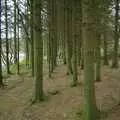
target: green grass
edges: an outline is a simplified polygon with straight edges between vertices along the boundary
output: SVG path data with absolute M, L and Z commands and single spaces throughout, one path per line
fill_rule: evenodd
M 26 62 L 27 61 L 23 60 L 22 61 L 21 60 L 19 64 L 20 66 L 20 73 L 28 72 L 32 71 L 31 70 L 30 66 L 28 69 L 26 66 Z M 16 64 L 12 64 L 11 66 L 10 64 L 10 69 L 11 75 L 13 74 L 17 74 L 17 65 Z M 3 69 L 3 76 L 6 77 L 6 76 L 9 77 L 10 75 L 7 75 L 6 67 L 4 68 Z

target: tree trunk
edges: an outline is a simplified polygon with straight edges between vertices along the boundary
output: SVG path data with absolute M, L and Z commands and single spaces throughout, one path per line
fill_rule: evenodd
M 34 75 L 35 79 L 35 100 L 38 101 L 43 101 L 44 97 L 43 99 L 43 45 L 42 34 L 42 30 L 41 17 L 42 5 L 42 1 L 40 0 L 34 0 L 34 53 L 35 57 L 34 55 L 35 71 L 35 77 Z
M 115 39 L 114 50 L 113 59 L 112 68 L 118 68 L 118 54 L 119 40 L 119 21 L 118 23 L 119 19 L 119 0 L 115 0 L 115 13 L 116 11 L 115 16 Z
M 73 59 L 72 57 L 73 63 L 73 77 L 72 86 L 76 86 L 77 84 L 78 79 L 77 76 L 78 78 L 77 73 L 77 54 L 78 56 L 77 51 L 77 47 L 80 45 L 78 44 L 77 46 L 77 41 L 79 40 L 78 37 L 79 39 L 78 35 L 79 37 L 79 31 L 78 18 L 79 10 L 78 12 L 79 6 L 79 0 L 75 0 L 77 1 L 73 1 Z
M 7 74 L 10 74 L 10 69 L 9 56 L 9 46 L 8 33 L 8 15 L 7 8 L 8 10 L 7 4 L 7 0 L 5 0 L 5 24 L 6 30 L 5 28 L 6 32 L 5 30 L 6 38 L 6 60 L 7 70 Z
M 58 46 L 57 41 L 58 41 L 57 36 L 57 4 L 56 0 L 53 0 L 53 13 L 52 11 L 53 15 L 53 22 L 52 20 L 53 24 L 52 23 L 53 27 L 53 68 L 55 68 L 57 64 L 57 51 L 58 49 L 57 44 Z
M 100 45 L 101 41 L 100 43 L 101 40 L 99 35 L 95 38 L 97 38 L 96 41 L 96 62 L 95 66 L 96 70 L 95 68 L 96 71 L 95 74 L 96 72 L 95 76 L 95 80 L 96 82 L 100 82 L 101 80 L 101 58 L 100 49 Z
M 82 0 L 79 0 L 78 5 L 79 5 L 78 9 L 79 13 L 79 17 L 78 15 L 77 18 L 79 22 L 78 24 L 79 30 L 78 38 L 77 43 L 77 58 L 78 66 L 82 65 L 81 64 L 81 60 L 82 56 L 81 58 L 82 54 L 82 7 L 81 3 L 82 5 Z
M 19 51 L 20 47 L 19 38 L 19 31 L 20 33 L 19 28 L 19 8 L 18 11 L 18 21 L 17 28 L 18 26 L 17 30 L 18 28 L 18 33 L 17 46 L 17 74 L 21 73 L 20 72 L 19 57 Z
M 52 1 L 50 0 L 48 0 L 48 13 L 49 19 L 48 17 L 49 27 L 48 25 L 49 29 L 49 33 L 48 44 L 48 56 L 46 57 L 48 57 L 49 71 L 49 77 L 51 77 L 52 69 L 52 9 L 51 11 L 52 7 Z
M 67 61 L 68 69 L 68 73 L 69 75 L 73 74 L 72 65 L 72 60 L 71 62 L 72 58 L 72 8 L 70 7 L 70 3 L 69 2 L 71 1 L 68 1 L 67 4 L 68 5 L 67 8 Z
M 16 7 L 17 9 L 16 4 L 16 0 L 14 0 L 14 62 L 16 65 L 17 61 L 17 41 L 16 34 L 17 36 L 16 31 L 16 19 L 17 21 L 16 16 L 17 16 L 16 11 Z
M 34 76 L 34 46 L 33 33 L 33 0 L 30 0 L 30 11 L 31 15 L 30 22 L 30 27 L 31 41 L 31 58 L 32 72 L 32 76 Z
M 66 63 L 66 11 L 65 4 L 65 0 L 64 1 L 64 14 L 63 12 L 64 16 L 64 21 L 63 19 L 64 23 L 64 29 L 63 36 L 64 34 L 63 45 L 63 61 L 65 65 Z
M 2 71 L 2 45 L 1 32 L 1 15 L 2 9 L 1 0 L 0 2 L 0 86 L 3 86 L 3 82 Z
M 25 46 L 26 60 L 26 67 L 29 68 L 29 66 L 30 58 L 29 60 L 30 56 L 29 45 L 30 40 L 29 42 L 29 24 L 28 11 L 28 7 L 27 5 L 26 16 L 26 22 L 25 20 L 26 24 L 27 32 L 25 42 Z
M 108 47 L 108 43 L 107 34 L 104 34 L 104 65 L 109 65 L 108 59 L 108 55 L 107 51 Z
M 83 31 L 84 49 L 84 103 L 85 101 L 84 106 L 85 104 L 84 114 L 85 120 L 96 120 L 97 115 L 97 111 L 95 95 L 94 80 L 94 73 L 95 75 L 94 66 L 94 58 L 95 44 L 94 44 L 96 36 L 95 38 L 95 22 L 94 15 L 95 9 L 94 11 L 93 7 L 95 3 L 94 2 L 96 1 L 92 0 L 93 1 L 89 0 L 83 0 L 83 20 L 84 24 Z

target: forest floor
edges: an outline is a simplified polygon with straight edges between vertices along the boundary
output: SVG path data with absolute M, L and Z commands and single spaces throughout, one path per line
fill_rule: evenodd
M 79 120 L 82 115 L 83 104 L 84 100 L 83 95 L 83 73 L 79 71 L 79 85 L 76 87 L 71 88 L 70 85 L 70 79 L 66 74 L 67 70 L 65 66 L 58 66 L 52 75 L 52 77 L 50 80 L 48 77 L 47 69 L 44 70 L 44 90 L 46 97 L 45 101 L 41 103 L 36 103 L 31 106 L 30 103 L 34 93 L 34 82 L 30 74 L 31 73 L 26 73 L 18 75 L 15 75 L 7 79 L 6 80 L 6 81 L 8 85 L 5 89 L 0 89 L 0 120 Z M 120 70 L 118 69 L 111 69 L 107 67 L 103 67 L 105 68 L 102 68 L 102 81 L 100 82 L 95 83 L 96 94 L 97 104 L 100 110 L 107 112 L 107 117 L 103 120 L 120 120 L 120 105 L 118 105 L 120 101 Z M 61 91 L 56 95 L 51 95 L 46 92 L 52 89 Z

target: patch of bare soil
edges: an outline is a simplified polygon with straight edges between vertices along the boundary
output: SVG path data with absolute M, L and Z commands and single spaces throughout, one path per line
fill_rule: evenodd
M 34 94 L 34 81 L 30 75 L 31 74 L 27 74 L 19 76 L 15 76 L 11 78 L 10 79 L 14 81 L 17 81 L 11 89 L 6 88 L 5 90 L 0 90 L 0 120 L 76 120 L 76 115 L 75 113 L 82 110 L 83 106 L 84 99 L 83 96 L 83 73 L 79 71 L 79 82 L 80 84 L 76 87 L 71 88 L 70 85 L 71 80 L 66 74 L 67 71 L 66 66 L 58 66 L 53 74 L 51 79 L 49 79 L 47 74 L 47 70 L 45 70 L 44 79 L 44 84 L 45 100 L 44 102 L 35 104 L 31 106 L 29 104 Z M 120 99 L 120 80 L 119 82 L 120 76 L 120 70 L 110 69 L 108 67 L 104 67 L 102 70 L 102 82 L 96 83 L 95 84 L 96 92 L 97 104 L 100 109 L 100 110 L 108 112 L 108 116 L 107 120 L 120 120 L 120 108 L 119 106 L 115 107 L 119 103 Z M 51 90 L 55 90 L 59 91 L 58 94 L 52 95 L 47 92 Z M 9 80 L 11 84 L 15 82 L 13 82 Z

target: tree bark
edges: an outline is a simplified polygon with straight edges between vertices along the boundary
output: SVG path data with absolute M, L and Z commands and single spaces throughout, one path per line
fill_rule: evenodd
M 6 38 L 6 64 L 7 70 L 7 74 L 10 74 L 10 69 L 9 56 L 9 46 L 8 33 L 8 15 L 7 8 L 8 10 L 7 4 L 7 0 L 5 0 L 5 24 L 6 30 L 5 28 L 6 32 L 5 30 Z
M 1 32 L 1 15 L 2 9 L 1 0 L 0 2 L 0 86 L 3 86 L 3 82 L 2 71 L 2 45 Z
M 72 9 L 70 5 L 71 2 L 67 0 L 67 58 L 68 72 L 69 75 L 73 74 L 72 65 L 72 60 L 71 62 L 72 58 Z
M 42 30 L 41 17 L 42 5 L 42 1 L 40 0 L 34 0 L 34 55 L 35 71 L 35 76 L 34 76 L 36 84 L 35 82 L 35 100 L 38 101 L 43 101 L 44 97 L 43 99 L 43 45 L 42 34 Z
M 118 54 L 119 40 L 119 21 L 118 23 L 119 19 L 119 0 L 115 0 L 115 37 L 114 50 L 113 59 L 112 68 L 118 68 Z
M 84 114 L 85 120 L 96 120 L 97 116 L 98 112 L 97 114 L 96 100 L 95 96 L 94 79 L 95 72 L 94 67 L 94 60 L 95 44 L 94 45 L 96 37 L 95 34 L 95 28 L 96 26 L 95 21 L 96 23 L 94 16 L 95 18 L 94 14 L 95 10 L 94 8 L 95 2 L 94 0 L 83 0 L 83 7 L 82 5 L 83 11 L 83 26 L 84 24 L 83 31 L 84 48 L 84 109 L 85 107 L 84 112 Z

